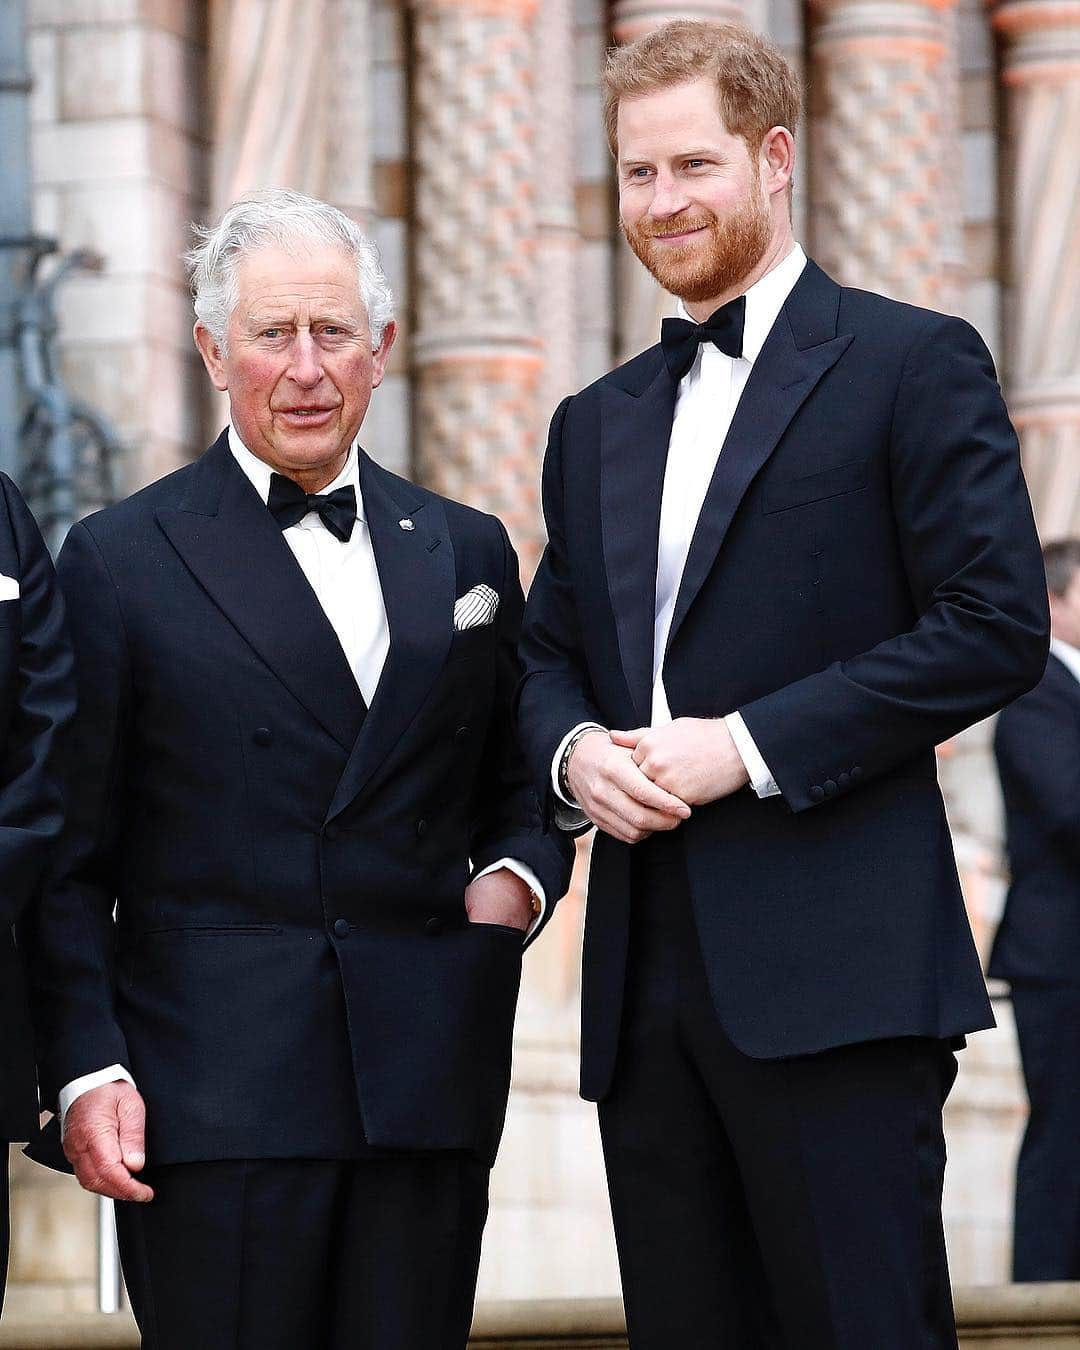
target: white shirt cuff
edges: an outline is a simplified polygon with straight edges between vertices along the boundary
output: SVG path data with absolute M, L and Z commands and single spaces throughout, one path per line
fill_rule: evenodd
M 125 1081 L 135 1087 L 134 1080 L 131 1075 L 123 1066 L 117 1064 L 82 1076 L 70 1082 L 60 1090 L 58 1102 L 61 1132 L 62 1137 L 67 1113 L 73 1103 L 84 1094 L 100 1086 L 113 1082 Z
M 749 776 L 751 785 L 759 798 L 766 798 L 780 795 L 780 790 L 746 726 L 741 714 L 737 712 L 725 716 L 724 720 Z
M 586 728 L 594 728 L 598 731 L 606 731 L 606 728 L 595 722 L 583 722 L 574 726 L 563 738 L 560 742 L 553 758 L 551 770 L 551 780 L 553 791 L 560 802 L 580 812 L 579 804 L 566 796 L 561 789 L 559 782 L 559 768 L 567 746 L 573 737 L 580 731 Z
M 507 869 L 520 878 L 538 899 L 540 908 L 522 937 L 526 942 L 542 921 L 546 912 L 546 895 L 543 887 L 533 870 L 518 860 L 510 858 L 503 858 L 485 868 L 473 878 L 475 880 L 503 868 Z

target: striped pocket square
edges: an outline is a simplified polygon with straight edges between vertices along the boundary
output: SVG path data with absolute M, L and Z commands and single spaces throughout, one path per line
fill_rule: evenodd
M 480 584 L 473 587 L 456 601 L 454 609 L 454 631 L 462 631 L 488 625 L 494 620 L 499 604 L 499 596 L 493 588 L 485 584 Z

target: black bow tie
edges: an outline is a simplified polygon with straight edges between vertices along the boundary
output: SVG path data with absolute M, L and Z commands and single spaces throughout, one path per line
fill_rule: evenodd
M 745 313 L 745 294 L 718 308 L 701 325 L 677 318 L 663 319 L 661 340 L 665 361 L 673 380 L 678 383 L 692 367 L 700 342 L 710 341 L 730 357 L 737 358 L 742 354 Z
M 344 543 L 349 540 L 356 520 L 357 510 L 355 488 L 351 485 L 343 486 L 325 495 L 305 493 L 301 487 L 291 479 L 278 473 L 272 473 L 267 505 L 282 530 L 297 524 L 310 512 L 316 512 L 328 530 Z

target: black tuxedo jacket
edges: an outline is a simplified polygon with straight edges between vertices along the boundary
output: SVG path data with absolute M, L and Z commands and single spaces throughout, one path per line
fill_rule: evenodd
M 750 789 L 696 810 L 682 829 L 700 938 L 718 1016 L 735 1044 L 752 1057 L 778 1057 L 898 1035 L 952 1036 L 993 1022 L 962 903 L 935 767 L 934 746 L 1032 686 L 1044 669 L 1048 637 L 1043 571 L 1015 441 L 985 347 L 968 324 L 837 285 L 811 262 L 799 278 L 755 364 L 721 453 L 690 548 L 666 652 L 665 685 L 673 716 L 717 717 L 739 709 L 783 796 L 760 801 Z M 623 728 L 650 724 L 654 599 L 660 499 L 676 391 L 656 346 L 560 405 L 553 421 L 543 477 L 549 544 L 530 595 L 522 640 L 526 675 L 519 694 L 522 736 L 551 813 L 550 762 L 563 734 L 584 719 Z M 597 1098 L 609 1087 L 617 1043 L 628 927 L 630 848 L 600 835 L 593 853 L 584 957 L 583 1092 Z
M 26 1139 L 36 1131 L 38 1116 L 34 1054 L 22 951 L 22 927 L 35 900 L 48 855 L 62 824 L 62 800 L 55 762 L 56 742 L 73 713 L 75 694 L 71 652 L 64 619 L 64 609 L 47 548 L 17 488 L 6 475 L 0 474 L 0 573 L 19 583 L 19 597 L 0 600 L 0 1141 Z
M 991 955 L 989 974 L 1012 981 L 1080 984 L 1080 683 L 1066 666 L 1052 654 L 1040 685 L 1002 712 L 995 732 L 995 749 L 1005 804 L 1006 835 L 1012 878 L 1004 912 Z
M 391 652 L 368 711 L 335 634 L 273 519 L 233 458 L 224 435 L 200 460 L 72 528 L 57 567 L 73 621 L 80 698 L 69 760 L 70 817 L 37 930 L 34 982 L 42 1019 L 42 1086 L 50 1101 L 67 1081 L 115 1062 L 128 1066 L 148 1105 L 148 1158 L 157 1163 L 237 1157 L 352 1156 L 367 1146 L 495 1152 L 505 1109 L 522 942 L 514 929 L 468 925 L 462 897 L 471 872 L 506 854 L 530 865 L 555 903 L 567 885 L 569 846 L 546 836 L 510 721 L 522 600 L 514 553 L 500 522 L 404 481 L 361 456 L 361 490 L 388 615 Z M 502 599 L 493 625 L 455 633 L 454 600 L 479 582 L 491 585 Z

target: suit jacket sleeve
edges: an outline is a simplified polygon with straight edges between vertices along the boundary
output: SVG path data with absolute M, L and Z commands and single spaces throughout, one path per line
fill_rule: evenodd
M 1038 817 L 1045 837 L 1076 866 L 1080 866 L 1080 728 L 1074 710 L 1062 706 L 1063 701 L 1045 681 L 1003 712 L 996 729 L 994 749 L 1003 783 L 1026 802 L 1031 814 Z
M 517 696 L 518 720 L 522 739 L 547 823 L 553 820 L 559 807 L 551 788 L 552 761 L 561 741 L 573 727 L 586 722 L 605 723 L 593 699 L 565 544 L 561 433 L 570 401 L 568 397 L 557 409 L 552 420 L 543 471 L 542 494 L 548 542 L 530 590 L 521 643 L 521 650 L 525 674 Z M 588 822 L 581 829 L 592 828 Z
M 13 926 L 37 891 L 45 865 L 62 823 L 62 799 L 56 761 L 57 739 L 73 715 L 75 694 L 71 650 L 64 617 L 64 608 L 48 551 L 31 514 L 13 482 L 0 475 L 0 487 L 11 528 L 18 564 L 19 598 L 9 603 L 18 607 L 18 655 L 7 734 L 3 741 L 0 785 L 0 929 Z
M 125 1041 L 114 1012 L 113 985 L 114 939 L 113 911 L 117 892 L 116 843 L 124 792 L 127 719 L 130 699 L 127 643 L 115 588 L 101 553 L 85 524 L 74 525 L 58 559 L 58 573 L 70 616 L 77 675 L 78 707 L 61 755 L 68 816 L 35 924 L 30 963 L 43 1099 L 54 1104 L 60 1088 L 69 1081 L 113 1063 L 130 1068 Z
M 569 840 L 545 832 L 514 724 L 513 701 L 521 672 L 518 648 L 524 600 L 520 583 L 517 558 L 504 528 L 499 524 L 504 568 L 497 619 L 498 629 L 497 669 L 492 717 L 478 775 L 471 848 L 474 871 L 479 871 L 501 858 L 512 857 L 530 866 L 543 886 L 548 900 L 543 920 L 532 933 L 531 941 L 547 922 L 556 902 L 568 890 L 573 851 Z
M 990 355 L 975 331 L 963 321 L 936 316 L 909 349 L 897 392 L 890 443 L 893 510 L 907 581 L 918 619 L 913 629 L 750 703 L 739 711 L 791 809 L 800 811 L 830 798 L 820 787 L 843 773 L 860 783 L 896 767 L 992 713 L 1037 683 L 1045 667 L 1048 648 L 1048 618 L 1044 572 L 1015 437 L 997 384 Z

